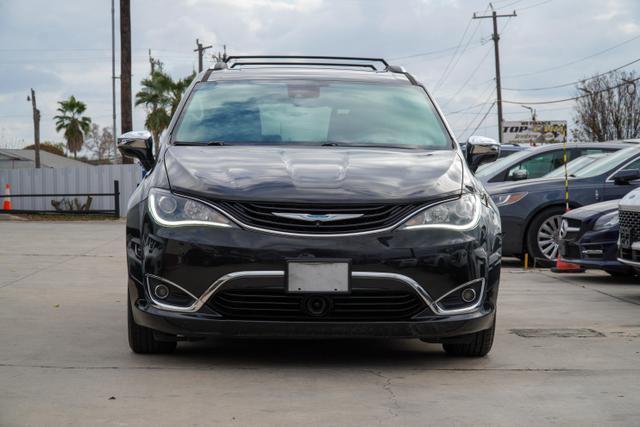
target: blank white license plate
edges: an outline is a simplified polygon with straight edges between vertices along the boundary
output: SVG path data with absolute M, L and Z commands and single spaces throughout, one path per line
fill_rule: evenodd
M 288 292 L 309 293 L 345 293 L 350 291 L 350 264 L 346 262 L 306 261 L 288 261 L 287 282 L 287 288 Z

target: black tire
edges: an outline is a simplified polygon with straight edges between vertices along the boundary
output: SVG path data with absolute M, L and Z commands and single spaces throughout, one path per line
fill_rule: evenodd
M 173 352 L 176 348 L 178 342 L 172 341 L 159 341 L 154 338 L 153 330 L 136 324 L 132 312 L 130 298 L 127 298 L 128 324 L 128 339 L 130 348 L 134 353 L 143 354 L 164 354 Z
M 495 320 L 492 327 L 488 329 L 456 339 L 456 341 L 463 339 L 465 342 L 445 343 L 443 345 L 445 352 L 452 356 L 459 357 L 482 357 L 488 354 L 492 347 L 495 333 Z
M 530 223 L 525 238 L 525 245 L 530 257 L 530 264 L 539 267 L 551 267 L 555 265 L 556 256 L 551 259 L 544 254 L 538 244 L 537 238 L 538 232 L 543 224 L 548 220 L 555 216 L 561 216 L 565 213 L 565 209 L 561 206 L 555 206 L 546 209 L 536 215 Z
M 604 270 L 606 273 L 613 277 L 629 277 L 633 276 L 633 272 L 631 271 L 626 271 L 608 270 Z

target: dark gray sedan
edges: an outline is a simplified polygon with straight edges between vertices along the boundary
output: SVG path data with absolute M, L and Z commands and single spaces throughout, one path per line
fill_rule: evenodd
M 520 256 L 526 251 L 540 263 L 548 264 L 557 257 L 561 218 L 565 210 L 565 186 L 563 177 L 534 179 L 518 182 L 508 182 L 485 185 L 500 211 L 504 235 L 503 256 Z M 595 161 L 569 178 L 569 207 L 574 208 L 602 201 L 622 198 L 628 192 L 640 185 L 640 146 L 634 145 Z

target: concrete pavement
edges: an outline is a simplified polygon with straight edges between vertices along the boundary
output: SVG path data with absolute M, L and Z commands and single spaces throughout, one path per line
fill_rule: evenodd
M 616 280 L 602 273 L 560 276 L 544 271 L 523 272 L 513 263 L 503 269 L 496 342 L 489 356 L 482 359 L 456 359 L 445 356 L 440 347 L 415 341 L 258 341 L 226 340 L 181 344 L 176 354 L 165 356 L 141 356 L 130 353 L 126 341 L 124 222 L 25 222 L 0 221 L 0 426 L 115 425 L 194 426 L 217 425 L 515 425 L 638 425 L 640 416 L 640 279 Z

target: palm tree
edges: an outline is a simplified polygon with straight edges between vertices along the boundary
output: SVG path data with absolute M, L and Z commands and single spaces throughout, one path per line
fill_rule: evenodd
M 168 126 L 170 122 L 170 116 L 166 110 L 170 107 L 171 101 L 168 94 L 171 90 L 171 78 L 161 70 L 152 72 L 149 77 L 142 80 L 141 84 L 142 88 L 136 95 L 135 105 L 138 106 L 144 104 L 147 110 L 147 117 L 145 121 L 145 127 L 152 133 L 154 141 L 156 154 L 158 153 L 159 145 L 159 138 L 162 133 Z
M 67 143 L 67 148 L 77 159 L 77 154 L 82 148 L 84 141 L 84 136 L 90 132 L 91 128 L 91 119 L 86 116 L 82 116 L 86 109 L 86 104 L 78 100 L 72 95 L 69 99 L 57 102 L 61 106 L 56 110 L 61 114 L 54 116 L 57 133 L 64 129 L 64 137 Z
M 171 117 L 174 114 L 186 89 L 187 89 L 196 75 L 196 71 L 193 71 L 192 74 L 182 79 L 175 81 L 171 81 L 171 92 L 170 96 L 171 108 Z
M 168 126 L 172 117 L 175 112 L 184 92 L 195 76 L 195 72 L 186 78 L 175 81 L 159 67 L 159 70 L 152 72 L 148 78 L 143 79 L 141 83 L 142 88 L 136 95 L 136 106 L 144 104 L 147 110 L 147 117 L 145 121 L 145 127 L 152 133 L 154 141 L 156 153 L 158 152 L 159 137 Z

